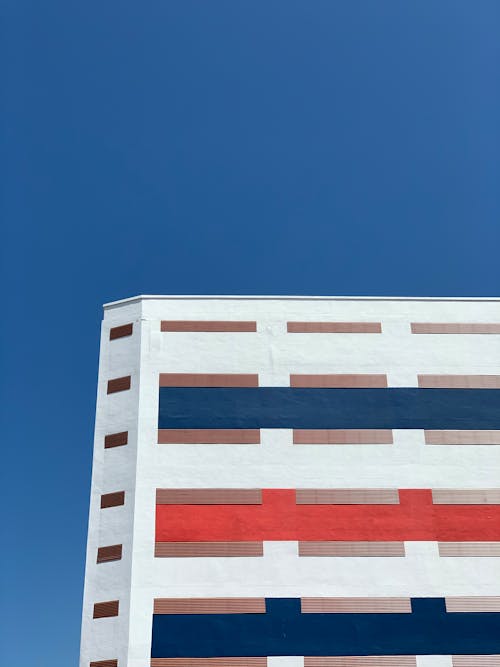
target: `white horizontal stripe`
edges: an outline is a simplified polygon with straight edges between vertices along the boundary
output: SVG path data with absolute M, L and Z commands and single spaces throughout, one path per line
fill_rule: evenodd
M 424 656 L 416 656 L 417 667 L 452 667 L 452 657 L 444 655 L 428 655 Z
M 219 445 L 164 445 L 155 447 L 148 464 L 157 488 L 193 488 L 197 486 L 229 488 L 454 488 L 474 489 L 497 488 L 500 477 L 500 447 L 462 446 L 431 447 L 424 444 L 424 430 L 393 430 L 394 445 L 292 445 L 292 429 L 261 429 L 261 446 L 234 445 L 230 447 Z M 157 433 L 152 429 L 150 442 L 156 442 Z
M 264 557 L 244 558 L 183 558 L 153 559 L 148 569 L 151 597 L 393 597 L 491 596 L 500 594 L 500 559 L 491 558 L 440 558 L 436 542 L 405 542 L 406 557 L 398 558 L 365 557 L 321 558 L 298 558 L 298 542 L 264 542 Z
M 286 321 L 275 320 L 267 325 L 255 313 L 248 318 L 257 320 L 257 333 L 252 334 L 252 345 L 243 346 L 238 333 L 186 333 L 168 337 L 168 341 L 161 341 L 160 349 L 154 354 L 157 369 L 167 369 L 171 372 L 214 372 L 214 366 L 218 372 L 257 372 L 269 375 L 289 373 L 388 373 L 390 386 L 416 386 L 418 374 L 472 374 L 499 373 L 497 336 L 469 337 L 465 336 L 439 336 L 418 336 L 411 334 L 409 321 L 391 322 L 382 320 L 382 334 L 370 335 L 348 334 L 286 334 Z M 269 355 L 271 330 L 273 355 Z
M 268 667 L 304 667 L 304 658 L 301 656 L 269 656 L 267 659 L 267 663 Z

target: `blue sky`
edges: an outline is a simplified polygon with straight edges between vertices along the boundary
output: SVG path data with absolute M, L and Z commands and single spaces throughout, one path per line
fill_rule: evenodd
M 101 303 L 141 293 L 191 294 L 499 295 L 500 183 L 500 5 L 497 0 L 420 0 L 147 0 L 141 1 L 5 0 L 3 37 L 2 192 L 3 349 L 1 406 L 5 416 L 2 441 L 3 546 L 0 658 L 8 667 L 66 667 L 77 664 Z

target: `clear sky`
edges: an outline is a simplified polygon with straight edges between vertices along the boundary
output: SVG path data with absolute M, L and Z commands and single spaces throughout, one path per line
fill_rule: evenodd
M 500 3 L 496 0 L 64 0 L 5 0 L 2 9 L 2 219 L 3 289 L 2 438 L 2 604 L 0 624 L 0 660 L 7 667 L 69 667 L 77 664 L 101 308 L 102 302 L 142 294 L 493 295 L 499 294 L 500 198 Z

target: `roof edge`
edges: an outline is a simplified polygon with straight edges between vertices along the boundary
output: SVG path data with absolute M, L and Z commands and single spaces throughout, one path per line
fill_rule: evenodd
M 147 300 L 258 300 L 267 301 L 271 300 L 306 301 L 417 301 L 430 302 L 434 301 L 467 302 L 500 302 L 500 297 L 426 297 L 382 296 L 324 296 L 284 295 L 172 295 L 140 295 L 106 303 L 103 306 L 104 310 L 112 309 L 124 305 Z

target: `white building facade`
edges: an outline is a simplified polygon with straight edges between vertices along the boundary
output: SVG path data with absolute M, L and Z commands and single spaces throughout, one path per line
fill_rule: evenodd
M 500 543 L 500 300 L 487 298 L 209 297 L 142 296 L 105 305 L 102 326 L 83 614 L 80 667 L 239 667 L 444 666 L 500 665 Z

